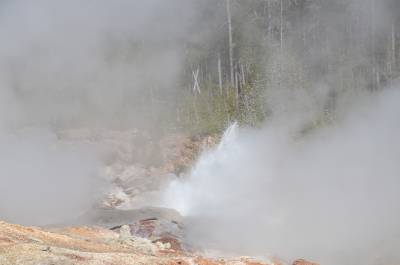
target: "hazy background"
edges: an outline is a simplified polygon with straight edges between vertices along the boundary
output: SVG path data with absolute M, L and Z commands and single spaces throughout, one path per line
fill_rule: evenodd
M 42 224 L 55 223 L 73 219 L 94 205 L 104 194 L 107 186 L 100 171 L 101 165 L 96 148 L 87 144 L 61 142 L 57 135 L 60 130 L 75 128 L 107 128 L 118 129 L 133 128 L 159 132 L 170 122 L 174 109 L 179 74 L 181 70 L 182 53 L 179 39 L 186 34 L 191 20 L 195 19 L 194 11 L 186 1 L 105 1 L 56 1 L 50 0 L 28 1 L 0 1 L 0 182 L 0 217 L 9 221 L 27 224 Z
M 189 238 L 204 248 L 255 255 L 274 255 L 287 258 L 307 257 L 326 264 L 384 264 L 398 262 L 399 232 L 399 196 L 396 189 L 399 183 L 399 94 L 396 79 L 400 74 L 399 2 L 395 0 L 312 0 L 230 1 L 232 29 L 232 62 L 234 77 L 230 76 L 229 29 L 226 1 L 208 0 L 200 1 L 56 0 L 20 1 L 2 0 L 0 7 L 0 217 L 9 221 L 30 224 L 55 223 L 80 214 L 96 202 L 106 187 L 98 170 L 102 165 L 93 146 L 59 141 L 57 131 L 74 128 L 139 129 L 156 135 L 181 129 L 197 135 L 218 134 L 236 119 L 245 128 L 233 130 L 220 147 L 203 155 L 186 179 L 174 183 L 166 190 L 161 204 L 178 209 L 189 218 Z M 200 91 L 193 90 L 197 71 Z
M 191 20 L 195 18 L 189 4 L 185 1 L 126 1 L 122 0 L 114 1 L 51 1 L 41 0 L 36 2 L 22 1 L 2 1 L 0 13 L 0 32 L 2 44 L 0 52 L 0 62 L 2 89 L 13 96 L 22 112 L 21 122 L 35 124 L 39 123 L 57 126 L 85 126 L 144 127 L 160 121 L 172 112 L 182 60 L 182 47 L 178 41 L 186 32 Z M 152 103 L 152 111 L 147 107 Z

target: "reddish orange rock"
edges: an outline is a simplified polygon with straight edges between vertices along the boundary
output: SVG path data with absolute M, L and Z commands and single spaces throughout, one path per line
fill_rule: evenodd
M 199 257 L 195 259 L 195 264 L 200 265 L 225 265 L 225 262 L 218 262 L 213 260 L 207 259 L 200 257 Z
M 314 263 L 303 259 L 299 259 L 295 261 L 294 260 L 293 265 L 319 265 L 318 263 Z

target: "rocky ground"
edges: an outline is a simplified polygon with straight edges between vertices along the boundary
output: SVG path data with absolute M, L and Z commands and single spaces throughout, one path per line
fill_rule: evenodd
M 132 265 L 136 264 L 185 265 L 193 264 L 202 265 L 227 265 L 231 264 L 240 265 L 260 265 L 265 263 L 256 262 L 248 258 L 243 258 L 227 260 L 223 259 L 210 259 L 176 249 L 168 243 L 163 243 L 159 241 L 153 242 L 149 239 L 133 236 L 126 226 L 121 227 L 119 233 L 111 230 L 98 227 L 71 227 L 59 229 L 42 229 L 31 227 L 26 227 L 0 222 L 0 264 L 5 265 Z
M 233 258 L 215 258 L 205 257 L 185 242 L 185 221 L 175 210 L 159 208 L 141 207 L 143 195 L 157 191 L 172 179 L 181 177 L 190 167 L 201 151 L 217 144 L 218 136 L 189 137 L 181 134 L 171 135 L 167 137 L 153 137 L 148 134 L 133 130 L 126 131 L 92 130 L 83 129 L 58 132 L 59 141 L 88 143 L 101 150 L 104 167 L 102 171 L 111 184 L 111 189 L 99 205 L 71 222 L 75 225 L 68 227 L 52 226 L 39 228 L 21 226 L 0 221 L 0 265 L 132 265 L 136 264 L 195 265 L 261 265 L 286 264 L 274 258 L 260 262 L 247 257 Z M 294 265 L 317 265 L 303 260 L 293 262 Z
M 247 257 L 231 258 L 214 258 L 204 257 L 192 250 L 185 250 L 181 247 L 179 237 L 171 234 L 167 237 L 165 232 L 158 222 L 163 222 L 163 219 L 151 218 L 128 225 L 117 226 L 111 229 L 97 226 L 87 226 L 56 228 L 46 228 L 26 227 L 0 222 L 0 265 L 137 265 L 150 265 L 154 264 L 161 265 L 264 265 L 285 264 L 277 260 L 259 261 Z M 297 260 L 292 265 L 318 265 L 304 260 Z M 175 237 L 172 241 L 170 236 Z

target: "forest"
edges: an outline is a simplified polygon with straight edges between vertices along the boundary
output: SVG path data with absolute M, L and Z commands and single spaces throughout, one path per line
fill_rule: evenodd
M 209 1 L 199 4 L 203 19 L 191 30 L 193 35 L 182 43 L 185 54 L 185 65 L 178 97 L 183 104 L 178 107 L 177 118 L 180 124 L 194 128 L 201 132 L 220 131 L 233 121 L 237 120 L 244 124 L 255 126 L 270 116 L 273 111 L 268 103 L 272 104 L 277 91 L 296 95 L 296 91 L 312 94 L 319 90 L 326 95 L 323 100 L 320 120 L 315 122 L 328 122 L 335 117 L 335 110 L 349 98 L 353 98 L 366 91 L 373 92 L 390 85 L 399 76 L 399 60 L 400 52 L 399 37 L 400 3 L 395 0 L 378 1 L 374 0 L 361 1 L 347 0 L 332 1 L 314 0 L 252 0 L 248 1 Z
M 234 0 L 176 1 L 161 4 L 153 0 L 143 6 L 138 2 L 115 5 L 105 2 L 98 5 L 54 4 L 55 13 L 44 18 L 39 8 L 24 20 L 16 21 L 5 13 L 3 34 L 17 37 L 4 39 L 2 67 L 8 94 L 22 105 L 31 124 L 52 124 L 53 128 L 77 126 L 90 123 L 94 126 L 107 126 L 116 128 L 143 127 L 156 131 L 181 130 L 199 134 L 220 133 L 232 122 L 237 121 L 244 125 L 258 126 L 276 111 L 284 111 L 284 107 L 274 110 L 285 94 L 306 94 L 320 105 L 320 116 L 310 123 L 309 127 L 334 119 L 336 110 L 344 107 L 361 93 L 378 91 L 392 83 L 399 76 L 400 58 L 400 3 L 395 0 Z M 24 17 L 23 6 L 6 0 L 3 5 Z M 80 19 L 71 20 L 70 10 L 79 9 L 74 16 Z M 50 111 L 42 111 L 43 104 L 47 106 Z

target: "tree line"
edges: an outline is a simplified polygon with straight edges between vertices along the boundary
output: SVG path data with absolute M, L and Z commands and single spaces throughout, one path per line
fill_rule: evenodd
M 191 35 L 184 40 L 185 64 L 181 85 L 182 91 L 178 95 L 182 103 L 177 111 L 177 120 L 201 131 L 218 131 L 234 120 L 250 125 L 256 126 L 273 112 L 268 105 L 268 91 L 285 91 L 289 94 L 296 90 L 311 91 L 323 85 L 328 94 L 324 107 L 326 114 L 336 109 L 341 97 L 352 97 L 361 91 L 377 91 L 388 85 L 399 76 L 400 64 L 399 26 L 400 20 L 400 3 L 395 0 L 378 1 L 374 0 L 242 0 L 207 0 L 197 5 L 201 13 L 201 19 L 194 24 Z

